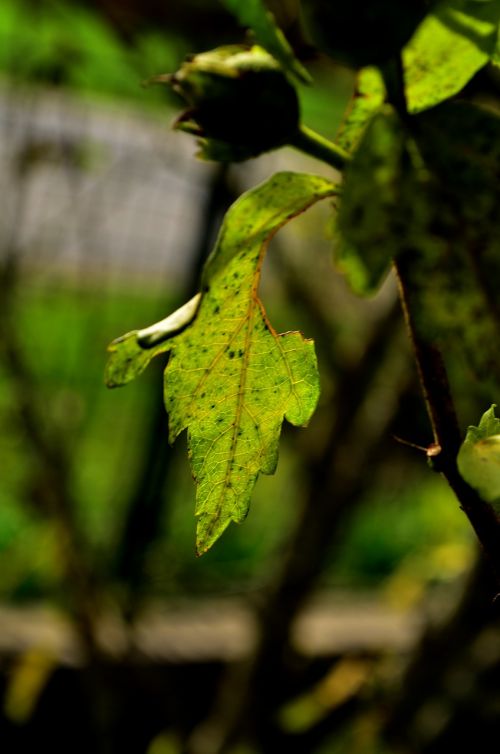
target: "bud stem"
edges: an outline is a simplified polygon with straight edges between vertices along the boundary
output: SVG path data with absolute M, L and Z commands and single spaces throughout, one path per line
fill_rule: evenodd
M 289 145 L 303 152 L 330 165 L 337 170 L 342 171 L 345 169 L 350 160 L 350 155 L 337 145 L 306 126 L 301 125 L 298 130 L 295 137 L 291 141 Z

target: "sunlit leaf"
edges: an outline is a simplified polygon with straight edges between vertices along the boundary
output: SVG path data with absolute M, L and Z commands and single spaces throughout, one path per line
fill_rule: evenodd
M 465 440 L 460 449 L 457 460 L 459 471 L 462 476 L 480 495 L 485 501 L 492 504 L 498 514 L 500 511 L 500 420 L 495 415 L 495 403 L 483 415 L 478 426 L 469 426 Z
M 447 0 L 440 3 L 428 14 L 403 52 L 407 101 L 410 112 L 418 112 L 434 106 L 458 93 L 468 82 L 491 58 L 496 48 L 500 15 L 500 0 Z
M 266 8 L 265 3 L 261 0 L 223 0 L 224 3 L 242 25 L 252 29 L 259 44 L 263 47 L 280 62 L 284 70 L 304 83 L 310 83 L 311 79 L 307 71 L 297 59 L 284 34 L 276 24 L 272 13 Z
M 385 96 L 385 89 L 382 77 L 378 69 L 374 67 L 368 67 L 360 70 L 357 77 L 356 88 L 344 119 L 339 129 L 336 140 L 339 146 L 351 153 L 357 145 L 367 125 L 372 117 L 383 104 Z
M 228 211 L 215 248 L 205 267 L 202 282 L 202 295 L 193 322 L 172 338 L 168 326 L 164 342 L 158 342 L 159 327 L 136 332 L 114 342 L 107 376 L 114 385 L 127 380 L 143 369 L 154 353 L 170 350 L 170 359 L 165 372 L 165 402 L 169 417 L 170 441 L 187 427 L 189 452 L 193 474 L 197 483 L 197 552 L 202 553 L 209 549 L 231 521 L 241 522 L 247 514 L 252 490 L 259 473 L 274 473 L 278 456 L 278 444 L 283 418 L 298 426 L 306 424 L 313 412 L 319 396 L 319 383 L 313 342 L 296 332 L 277 334 L 269 323 L 258 294 L 261 267 L 269 240 L 282 225 L 320 199 L 335 194 L 336 188 L 327 179 L 303 174 L 281 173 L 242 196 Z M 145 354 L 142 345 L 154 345 Z
M 105 372 L 105 381 L 107 386 L 111 388 L 122 386 L 139 376 L 147 367 L 154 357 L 169 350 L 169 343 L 163 343 L 153 348 L 146 349 L 138 343 L 138 331 L 134 330 L 116 339 L 109 345 L 108 350 L 110 354 Z

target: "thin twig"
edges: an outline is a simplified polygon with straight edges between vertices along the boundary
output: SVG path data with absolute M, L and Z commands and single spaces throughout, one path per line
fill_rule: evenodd
M 434 468 L 442 473 L 455 494 L 462 509 L 467 516 L 475 532 L 500 584 L 500 520 L 492 509 L 465 481 L 458 472 L 457 456 L 462 440 L 444 361 L 438 344 L 432 341 L 419 325 L 418 313 L 422 305 L 419 294 L 419 287 L 412 278 L 412 270 L 414 266 L 414 251 L 403 249 L 394 264 L 399 286 L 400 298 L 413 349 L 427 411 L 433 431 L 435 444 L 440 447 L 440 452 L 432 458 Z M 415 120 L 408 114 L 402 60 L 399 56 L 383 70 L 389 100 L 410 132 L 414 130 Z
M 410 271 L 411 260 L 408 255 L 402 255 L 395 265 L 403 310 L 413 349 L 425 401 L 434 436 L 434 441 L 440 448 L 440 453 L 434 457 L 434 466 L 445 478 L 455 494 L 462 509 L 467 516 L 476 534 L 500 585 L 500 522 L 491 506 L 486 503 L 465 481 L 459 473 L 457 465 L 457 456 L 462 440 L 450 388 L 445 364 L 439 347 L 425 336 L 418 324 L 418 290 L 412 283 Z
M 406 383 L 406 358 L 397 347 L 399 365 L 391 371 L 394 390 L 377 422 L 359 432 L 358 421 L 365 405 L 373 400 L 378 403 L 376 377 L 387 365 L 386 360 L 396 342 L 398 309 L 397 299 L 373 329 L 359 363 L 346 369 L 340 380 L 334 403 L 335 418 L 320 456 L 312 459 L 307 470 L 308 490 L 279 572 L 257 614 L 259 637 L 254 656 L 247 665 L 230 668 L 223 682 L 211 716 L 196 730 L 184 750 L 184 754 L 219 754 L 227 752 L 248 727 L 263 747 L 267 739 L 275 742 L 278 734 L 274 713 L 286 683 L 292 625 L 322 569 L 345 513 L 355 505 L 366 485 L 368 461 L 372 461 L 397 408 L 399 395 Z M 345 448 L 351 448 L 352 456 L 346 465 Z M 275 751 L 284 748 L 276 744 Z

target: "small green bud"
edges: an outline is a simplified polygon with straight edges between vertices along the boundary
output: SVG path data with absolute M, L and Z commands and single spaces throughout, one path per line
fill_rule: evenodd
M 201 148 L 200 155 L 205 158 L 220 161 L 241 161 L 287 144 L 293 139 L 299 129 L 299 107 L 296 92 L 273 57 L 259 47 L 230 46 L 197 55 L 185 61 L 179 71 L 167 78 L 173 89 L 186 101 L 188 108 L 177 120 L 174 127 L 191 133 L 198 137 Z

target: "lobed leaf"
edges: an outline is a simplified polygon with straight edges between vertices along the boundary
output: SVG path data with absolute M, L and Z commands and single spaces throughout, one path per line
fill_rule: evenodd
M 410 112 L 419 112 L 432 107 L 460 92 L 475 74 L 494 56 L 497 45 L 500 16 L 500 0 L 446 0 L 437 4 L 420 25 L 415 34 L 403 51 L 407 102 Z
M 239 198 L 227 213 L 214 250 L 206 263 L 202 279 L 202 292 L 193 321 L 173 336 L 169 330 L 163 342 L 158 342 L 159 327 L 135 332 L 113 343 L 108 375 L 114 385 L 126 380 L 143 369 L 150 357 L 144 355 L 144 345 L 154 344 L 150 352 L 171 351 L 165 374 L 165 403 L 169 416 L 169 434 L 171 443 L 184 429 L 188 429 L 188 447 L 193 475 L 197 483 L 197 550 L 200 555 L 211 547 L 231 521 L 241 522 L 247 514 L 252 491 L 259 473 L 273 473 L 278 459 L 278 443 L 283 419 L 299 426 L 306 424 L 314 411 L 319 395 L 319 380 L 313 342 L 296 331 L 278 335 L 270 324 L 258 295 L 261 268 L 269 240 L 280 227 L 315 202 L 336 192 L 335 186 L 324 178 L 302 174 L 280 173 Z
M 223 0 L 226 6 L 242 25 L 252 29 L 259 44 L 278 60 L 284 70 L 295 78 L 305 83 L 310 83 L 312 78 L 295 56 L 292 48 L 282 31 L 276 24 L 273 14 L 267 9 L 263 0 Z
M 473 487 L 485 501 L 491 503 L 496 513 L 500 515 L 500 420 L 495 415 L 496 404 L 494 404 L 483 415 L 478 426 L 470 426 L 460 449 L 457 459 L 458 468 L 461 475 L 469 485 Z

